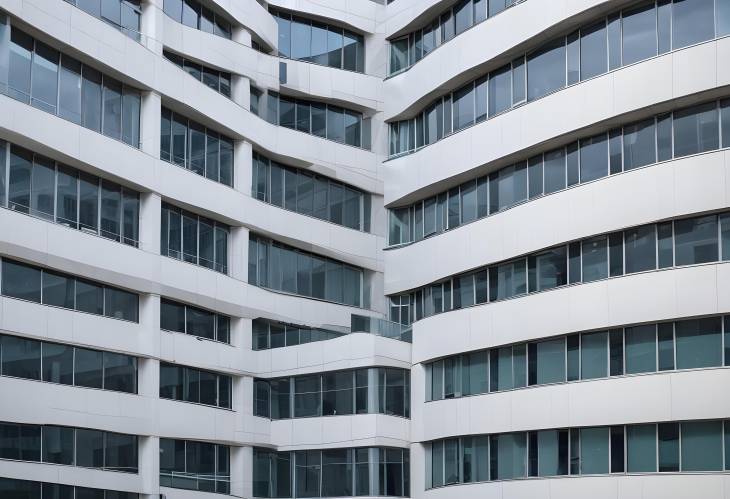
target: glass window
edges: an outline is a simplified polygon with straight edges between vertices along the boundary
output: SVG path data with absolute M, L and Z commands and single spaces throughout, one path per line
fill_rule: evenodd
M 345 142 L 345 132 L 344 109 L 334 106 L 327 106 L 327 139 L 339 142 Z
M 8 67 L 8 92 L 11 97 L 26 103 L 30 103 L 31 87 L 31 63 L 34 41 L 32 37 L 16 29 L 11 29 L 10 45 Z
M 30 207 L 31 175 L 32 171 L 33 155 L 30 151 L 25 150 L 18 147 L 10 147 L 9 163 L 8 204 L 9 208 L 15 210 L 27 213 Z
M 536 476 L 559 476 L 568 474 L 568 430 L 549 430 L 536 432 L 529 436 L 535 440 L 534 444 L 531 442 L 530 451 L 530 459 L 533 459 L 532 451 L 536 450 L 537 468 Z M 534 471 L 529 474 L 534 477 Z M 535 444 L 536 449 L 532 449 Z
M 73 428 L 54 426 L 42 426 L 42 441 L 41 445 L 42 453 L 41 462 L 69 465 L 74 465 L 74 442 L 75 436 Z
M 76 465 L 79 466 L 93 468 L 104 468 L 104 432 L 96 430 L 82 429 L 78 428 L 76 431 Z
M 681 422 L 681 471 L 721 471 L 723 467 L 723 421 L 705 421 L 701 422 Z
M 78 177 L 75 171 L 60 165 L 58 169 L 56 190 L 57 194 L 56 205 L 56 221 L 64 225 L 74 228 L 78 227 L 77 223 L 78 219 L 77 211 L 78 201 Z
M 328 33 L 327 43 L 328 55 L 328 66 L 338 68 L 342 67 L 343 30 L 333 26 L 328 26 Z
M 457 35 L 461 33 L 473 25 L 473 8 L 471 0 L 463 0 L 454 7 L 455 33 Z
M 104 288 L 94 283 L 78 279 L 76 281 L 76 310 L 93 314 L 102 315 L 104 310 Z
M 128 292 L 113 288 L 105 288 L 104 293 L 104 315 L 108 317 L 136 322 L 138 321 L 138 295 Z
M 606 377 L 608 373 L 608 332 L 595 332 L 597 333 L 581 334 L 581 379 L 590 379 Z
M 519 478 L 527 476 L 526 463 L 527 458 L 526 433 L 512 433 L 508 434 L 494 435 L 490 437 L 490 450 L 492 465 L 492 480 L 497 480 Z
M 121 139 L 122 117 L 122 84 L 106 77 L 105 76 L 103 88 L 103 134 L 118 140 Z
M 300 376 L 295 378 L 294 386 L 295 390 L 294 399 L 294 417 L 308 417 L 321 415 L 321 407 L 320 375 L 311 375 L 309 376 Z
M 51 343 L 42 343 L 42 363 L 43 367 L 42 376 L 43 381 L 71 385 L 73 384 L 73 376 L 74 348 L 70 346 Z
M 580 182 L 586 182 L 604 177 L 608 174 L 608 142 L 606 134 L 601 134 L 594 137 L 580 141 Z
M 625 231 L 624 236 L 625 241 L 624 245 L 626 273 L 631 273 L 655 269 L 656 267 L 656 233 L 654 224 L 631 229 Z
M 489 76 L 488 102 L 489 116 L 492 116 L 510 108 L 512 104 L 512 80 L 511 65 L 508 65 L 498 70 L 491 72 Z
M 469 83 L 464 87 L 454 92 L 453 97 L 453 128 L 455 132 L 474 123 L 474 87 L 473 83 Z
M 656 425 L 652 424 L 646 424 L 644 425 L 631 425 L 626 427 L 627 471 L 630 473 L 635 472 L 640 473 L 657 472 L 657 444 Z
M 606 72 L 608 67 L 608 57 L 607 40 L 606 23 L 602 20 L 594 25 L 581 29 L 580 50 L 580 76 L 583 81 Z
M 679 157 L 719 149 L 719 129 L 717 103 L 713 102 L 674 112 L 674 156 Z
M 626 65 L 655 56 L 657 53 L 657 37 L 656 14 L 654 3 L 646 5 L 630 10 L 623 12 L 622 23 L 622 32 L 623 64 Z
M 342 68 L 347 70 L 354 71 L 358 71 L 358 60 L 357 62 L 358 51 L 363 49 L 359 36 L 345 30 L 344 33 L 343 62 Z
M 128 435 L 117 433 L 105 432 L 105 446 L 104 467 L 109 470 L 136 473 L 138 468 L 137 461 L 137 437 L 132 435 Z
M 676 369 L 682 369 L 721 366 L 723 361 L 722 354 L 721 322 L 719 317 L 679 321 L 675 322 L 676 346 Z
M 565 42 L 563 38 L 545 45 L 546 46 L 531 54 L 527 58 L 527 94 L 528 100 L 533 100 L 552 92 L 565 86 L 566 82 L 566 65 Z
M 657 346 L 656 325 L 648 325 L 625 328 L 625 369 L 627 374 L 641 373 L 646 372 L 655 372 L 657 369 Z
M 93 388 L 103 388 L 103 353 L 99 351 L 77 348 L 75 350 L 74 375 L 75 385 Z
M 136 393 L 136 375 L 137 367 L 136 358 L 126 355 L 109 352 L 103 352 L 104 374 L 104 389 L 132 393 Z
M 624 170 L 628 170 L 656 162 L 656 143 L 654 119 L 652 118 L 636 124 L 624 127 L 623 132 L 623 166 Z
M 561 148 L 555 151 L 549 152 L 544 155 L 544 193 L 546 194 L 561 190 L 566 188 L 566 173 L 565 150 Z
M 2 375 L 28 379 L 41 380 L 41 343 L 38 341 L 30 340 L 12 336 L 2 336 L 2 364 L 1 369 Z
M 296 497 L 320 497 L 321 451 L 318 450 L 312 450 L 308 451 L 294 451 L 295 465 L 295 491 Z
M 58 89 L 58 74 L 59 52 L 40 42 L 36 41 L 33 57 L 32 75 L 31 104 L 47 112 L 56 114 L 56 108 Z
M 352 487 L 353 465 L 352 458 L 352 451 L 349 449 L 330 449 L 322 451 L 322 488 L 321 495 L 324 497 L 335 497 L 350 496 L 353 494 Z
M 672 46 L 674 50 L 690 45 L 702 42 L 710 39 L 714 37 L 714 4 L 713 0 L 674 0 L 672 6 Z
M 530 384 L 540 384 L 564 382 L 566 379 L 566 374 L 565 370 L 566 366 L 565 357 L 566 351 L 564 338 L 557 339 L 539 342 L 534 344 L 534 349 L 530 349 L 530 357 L 529 361 L 530 371 L 534 371 L 534 378 Z M 534 362 L 531 357 L 534 350 L 535 355 Z
M 582 241 L 582 282 L 590 282 L 596 280 L 603 279 L 608 277 L 608 241 L 605 236 L 603 236 Z
M 43 303 L 49 305 L 72 309 L 74 308 L 75 280 L 64 275 L 48 271 L 43 271 Z
M 674 222 L 675 262 L 677 266 L 710 262 L 718 260 L 718 242 L 717 219 L 715 215 L 696 218 L 679 220 Z
M 7 296 L 41 303 L 41 270 L 4 259 L 2 261 L 2 294 Z
M 609 472 L 609 447 L 609 428 L 605 427 L 597 428 L 584 428 L 580 430 L 580 446 L 581 474 L 605 474 Z
M 102 108 L 102 78 L 101 73 L 83 65 L 82 72 L 82 125 L 97 132 L 101 132 Z

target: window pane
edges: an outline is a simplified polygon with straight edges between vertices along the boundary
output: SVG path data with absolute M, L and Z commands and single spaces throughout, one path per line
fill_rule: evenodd
M 74 308 L 75 280 L 64 275 L 44 270 L 42 279 L 43 283 L 43 303 L 49 305 L 72 309 Z
M 102 468 L 104 465 L 104 434 L 102 431 L 83 429 L 76 429 L 76 466 L 95 468 Z
M 474 87 L 472 82 L 464 87 L 454 92 L 453 97 L 453 120 L 454 132 L 474 123 Z
M 295 473 L 296 481 L 295 485 L 296 489 L 295 493 L 297 497 L 320 497 L 320 491 L 321 455 L 321 451 L 297 451 L 294 453 L 295 459 Z
M 36 268 L 20 264 L 7 260 L 2 260 L 2 295 L 41 303 L 41 270 Z
M 586 28 L 581 29 L 580 52 L 581 57 L 580 70 L 580 76 L 583 81 L 606 72 L 608 68 L 607 34 L 605 20 L 600 22 Z
M 561 148 L 555 151 L 549 152 L 544 155 L 544 193 L 546 194 L 567 188 L 566 187 L 566 173 L 565 150 Z
M 29 212 L 30 202 L 31 178 L 33 156 L 32 152 L 13 146 L 10 147 L 9 168 L 9 182 L 8 205 L 10 209 L 17 210 L 25 213 Z
M 652 424 L 645 425 L 631 425 L 626 427 L 627 463 L 627 472 L 657 472 L 657 446 L 656 425 Z
M 715 215 L 674 221 L 675 262 L 677 266 L 712 262 L 718 260 L 718 242 L 717 219 Z
M 103 314 L 104 308 L 104 290 L 102 286 L 87 281 L 76 279 L 76 310 L 99 315 Z
M 526 433 L 512 433 L 492 436 L 490 442 L 490 450 L 492 462 L 492 479 L 495 480 L 518 478 L 526 476 Z
M 489 116 L 492 116 L 510 108 L 512 103 L 512 80 L 511 65 L 508 65 L 489 74 L 489 81 L 488 102 Z
M 109 352 L 104 352 L 103 356 L 104 368 L 104 389 L 132 393 L 136 393 L 136 359 L 131 356 Z
M 648 325 L 625 328 L 625 351 L 626 373 L 630 374 L 646 372 L 655 372 L 657 369 L 656 361 L 657 355 L 657 348 L 656 325 Z
M 79 225 L 80 229 L 96 234 L 99 224 L 99 179 L 90 175 L 80 174 L 79 197 Z
M 122 103 L 122 85 L 112 79 L 105 77 L 103 89 L 103 133 L 108 136 L 117 139 L 121 139 Z
M 100 215 L 100 221 L 101 235 L 120 242 L 121 230 L 121 186 L 102 180 Z
M 625 241 L 624 247 L 625 255 L 625 263 L 626 273 L 630 273 L 656 269 L 656 234 L 654 225 L 648 225 L 625 231 L 624 235 Z
M 104 312 L 105 316 L 109 317 L 137 322 L 138 318 L 138 295 L 128 292 L 113 288 L 105 288 L 104 297 L 105 295 L 105 305 Z
M 78 227 L 77 223 L 78 219 L 77 211 L 78 203 L 78 179 L 75 171 L 59 165 L 57 178 L 56 221 L 61 224 L 74 228 Z
M 565 86 L 566 69 L 565 43 L 564 39 L 560 39 L 545 46 L 539 50 L 529 55 L 527 61 L 527 76 L 528 100 L 532 100 L 536 99 Z
M 674 112 L 674 154 L 675 158 L 707 151 L 718 149 L 719 145 L 719 129 L 717 103 L 713 102 Z
M 722 366 L 722 353 L 721 322 L 719 317 L 680 321 L 675 322 L 676 346 L 676 369 L 683 369 Z
M 73 347 L 65 345 L 50 343 L 42 343 L 43 368 L 42 379 L 44 381 L 69 385 L 73 384 L 73 373 L 74 351 Z
M 536 432 L 537 436 L 537 461 L 538 463 L 537 476 L 556 476 L 568 474 L 568 434 L 567 430 L 551 430 Z
M 75 371 L 74 384 L 77 386 L 81 386 L 101 389 L 103 386 L 103 353 L 99 351 L 75 348 L 75 362 L 74 373 Z
M 681 471 L 719 471 L 723 469 L 723 421 L 709 421 L 705 422 L 681 422 Z
M 653 1 L 652 3 L 632 10 L 623 12 L 622 27 L 623 64 L 626 65 L 655 56 L 657 52 L 656 12 Z
M 2 336 L 2 362 L 1 371 L 2 375 L 28 379 L 41 380 L 41 344 L 39 341 L 29 340 L 12 336 Z
M 10 50 L 8 66 L 8 92 L 11 97 L 26 103 L 30 103 L 31 85 L 31 63 L 34 40 L 28 35 L 16 29 L 12 29 L 11 33 Z
M 105 432 L 105 468 L 113 471 L 132 472 L 136 473 L 138 468 L 137 461 L 137 437 L 132 435 L 118 434 L 120 433 Z
M 598 333 L 581 334 L 581 379 L 590 379 L 606 377 L 608 373 L 608 353 L 607 332 L 596 332 Z
M 536 343 L 536 347 L 535 351 L 536 355 L 535 363 L 536 379 L 536 384 L 541 384 L 563 382 L 566 380 L 565 364 L 565 340 L 562 338 L 559 339 L 546 341 Z
M 623 152 L 624 170 L 628 170 L 656 162 L 656 143 L 654 119 L 651 119 L 632 125 L 624 127 L 623 132 Z
M 690 45 L 711 39 L 714 35 L 714 4 L 713 0 L 674 0 L 672 7 L 672 29 L 673 49 L 678 49 Z
M 50 113 L 56 113 L 56 106 L 58 90 L 58 74 L 59 52 L 40 42 L 36 41 L 35 48 L 35 52 L 33 56 L 32 77 L 32 88 L 31 92 L 32 96 L 32 105 Z
M 327 106 L 327 139 L 339 142 L 344 142 L 345 137 L 344 122 L 344 109 L 334 106 Z
M 580 442 L 581 474 L 605 474 L 609 472 L 608 460 L 609 456 L 609 452 L 608 448 L 609 442 L 609 428 L 584 428 L 580 430 Z
M 102 77 L 100 73 L 84 65 L 82 72 L 83 81 L 82 82 L 82 125 L 98 132 L 101 131 L 102 113 Z
M 343 69 L 354 71 L 357 71 L 357 55 L 358 49 L 362 50 L 362 46 L 359 42 L 358 36 L 348 31 L 344 31 L 343 65 Z
M 328 65 L 331 67 L 340 68 L 342 65 L 342 53 L 343 39 L 342 30 L 333 26 L 329 26 L 328 31 L 327 48 L 328 46 Z
M 586 240 L 581 243 L 582 247 L 582 282 L 589 282 L 608 277 L 608 242 L 605 236 Z
M 586 182 L 604 177 L 608 174 L 608 142 L 606 134 L 602 134 L 588 139 L 584 139 L 580 141 L 580 182 Z
M 74 465 L 74 428 L 55 426 L 43 426 L 42 431 L 42 442 L 41 446 L 42 450 L 42 462 L 58 464 Z

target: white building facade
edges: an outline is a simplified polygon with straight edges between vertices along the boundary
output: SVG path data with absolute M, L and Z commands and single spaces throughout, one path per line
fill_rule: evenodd
M 0 499 L 133 499 L 354 497 L 727 498 L 730 494 L 730 294 L 723 278 L 730 273 L 730 190 L 727 150 L 730 146 L 730 2 L 723 0 L 458 0 L 273 0 L 0 0 L 0 255 Z

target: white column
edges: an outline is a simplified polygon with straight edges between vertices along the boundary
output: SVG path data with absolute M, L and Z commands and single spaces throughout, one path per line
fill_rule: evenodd
M 139 471 L 141 482 L 141 490 L 146 493 L 150 493 L 150 497 L 159 497 L 159 456 L 160 452 L 159 443 L 159 437 L 155 436 L 139 437 L 139 452 L 138 457 Z M 140 495 L 141 499 L 146 495 Z
M 161 214 L 161 198 L 159 194 L 151 192 L 142 193 L 140 203 L 140 247 L 143 251 L 156 254 L 160 254 Z
M 230 276 L 238 280 L 248 282 L 248 250 L 249 230 L 245 227 L 232 227 L 230 233 L 230 244 L 229 248 L 230 256 Z
M 235 42 L 248 47 L 251 47 L 252 43 L 251 42 L 252 38 L 250 33 L 245 27 L 233 25 L 232 30 L 232 40 Z
M 231 464 L 231 480 L 232 478 L 231 491 L 232 495 L 248 498 L 253 496 L 253 447 L 239 447 L 232 449 Z M 236 476 L 234 481 L 234 470 L 241 474 Z
M 144 294 L 140 296 L 140 312 L 139 323 L 143 332 L 142 340 L 145 354 L 151 357 L 159 358 L 160 348 L 160 296 L 155 294 Z M 150 393 L 152 397 L 156 397 L 155 389 L 160 387 L 154 386 Z
M 234 188 L 238 191 L 246 195 L 250 195 L 252 183 L 252 144 L 244 140 L 239 140 L 234 143 L 234 167 L 235 171 L 234 178 Z
M 234 102 L 246 110 L 250 110 L 250 89 L 251 83 L 250 79 L 242 75 L 232 74 L 231 79 L 231 97 Z
M 140 22 L 142 37 L 142 44 L 147 48 L 158 55 L 162 55 L 163 49 L 162 41 L 163 37 L 164 15 L 163 8 L 163 0 L 146 0 L 142 6 L 142 13 Z
M 161 98 L 159 94 L 154 92 L 146 92 L 142 94 L 141 109 L 141 117 L 140 121 L 141 125 L 141 142 L 140 147 L 143 152 L 154 158 L 160 158 L 160 134 L 161 112 Z

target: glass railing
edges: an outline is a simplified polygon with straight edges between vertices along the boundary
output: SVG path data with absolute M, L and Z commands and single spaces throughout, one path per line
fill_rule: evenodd
M 351 333 L 362 332 L 411 343 L 412 341 L 412 327 L 409 325 L 405 325 L 387 320 L 382 318 L 364 316 L 353 314 L 351 317 Z

